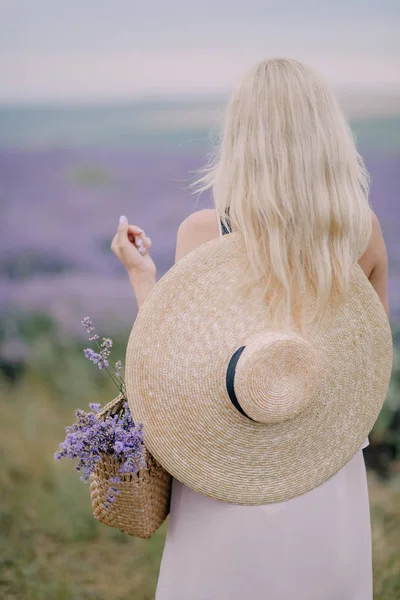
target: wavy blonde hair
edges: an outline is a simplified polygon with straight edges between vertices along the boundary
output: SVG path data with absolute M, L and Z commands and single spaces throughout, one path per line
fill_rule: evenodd
M 335 312 L 345 300 L 352 268 L 366 249 L 372 230 L 372 216 L 369 204 L 369 178 L 361 156 L 357 152 L 352 133 L 333 93 L 323 79 L 305 65 L 293 59 L 275 58 L 259 62 L 245 76 L 231 98 L 226 111 L 220 143 L 208 166 L 200 170 L 199 176 L 192 186 L 197 193 L 211 188 L 218 216 L 227 225 L 227 210 L 232 228 L 242 233 L 248 259 L 239 278 L 241 286 L 237 293 L 244 293 L 259 285 L 272 326 L 281 329 L 293 329 L 293 320 L 303 334 L 307 333 L 306 313 L 311 293 L 315 299 L 313 321 L 318 322 L 330 302 Z

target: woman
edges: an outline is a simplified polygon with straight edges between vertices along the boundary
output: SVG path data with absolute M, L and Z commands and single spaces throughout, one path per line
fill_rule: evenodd
M 243 277 L 244 291 L 259 283 L 268 301 L 271 323 L 285 326 L 293 316 L 303 328 L 302 312 L 307 300 L 306 278 L 313 283 L 317 292 L 317 315 L 322 314 L 329 300 L 340 304 L 344 299 L 350 268 L 358 261 L 378 295 L 388 315 L 386 250 L 379 223 L 368 204 L 368 178 L 345 119 L 332 93 L 323 81 L 306 66 L 294 60 L 274 59 L 260 62 L 249 71 L 232 97 L 227 110 L 221 143 L 216 157 L 197 183 L 198 190 L 212 188 L 216 209 L 195 212 L 180 225 L 177 238 L 176 261 L 195 248 L 217 236 L 237 230 L 244 235 L 248 261 Z M 361 448 L 347 464 L 323 484 L 288 501 L 258 506 L 227 504 L 199 494 L 174 479 L 169 524 L 156 595 L 157 600 L 232 600 L 246 598 L 250 600 L 372 600 L 371 536 L 366 472 Z M 111 248 L 127 269 L 140 308 L 156 281 L 156 268 L 148 252 L 152 242 L 141 229 L 122 218 Z

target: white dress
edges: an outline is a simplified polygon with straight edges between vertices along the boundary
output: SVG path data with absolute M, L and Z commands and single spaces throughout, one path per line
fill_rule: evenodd
M 365 464 L 361 448 L 342 469 L 320 486 L 302 495 L 287 501 L 259 506 L 232 505 L 203 496 L 173 478 L 171 508 L 165 545 L 161 563 L 155 600 L 372 600 L 372 570 L 369 502 Z M 368 446 L 368 439 L 362 447 Z

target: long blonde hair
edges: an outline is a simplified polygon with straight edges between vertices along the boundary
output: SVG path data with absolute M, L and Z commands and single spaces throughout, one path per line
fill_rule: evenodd
M 230 226 L 243 234 L 248 261 L 240 277 L 240 292 L 245 293 L 257 285 L 265 300 L 272 326 L 291 329 L 294 317 L 298 327 L 306 335 L 306 312 L 310 297 L 310 286 L 315 299 L 313 321 L 318 323 L 329 303 L 336 311 L 345 300 L 352 268 L 366 249 L 372 230 L 371 210 L 369 204 L 369 178 L 362 159 L 357 151 L 351 131 L 335 97 L 327 84 L 307 66 L 295 60 L 282 58 L 259 61 L 245 76 L 233 94 L 226 110 L 221 140 L 214 155 L 192 186 L 198 192 L 212 189 L 217 214 L 226 226 L 228 210 Z

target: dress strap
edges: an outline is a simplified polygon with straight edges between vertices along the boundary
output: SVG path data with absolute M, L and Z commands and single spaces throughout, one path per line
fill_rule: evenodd
M 222 235 L 227 234 L 231 232 L 230 229 L 227 229 L 224 224 L 222 220 L 219 222 L 221 223 Z
M 232 232 L 229 219 L 229 206 L 226 211 L 226 214 L 228 223 L 228 227 L 227 229 L 222 220 L 222 218 L 220 221 L 222 233 L 222 235 L 227 234 Z

